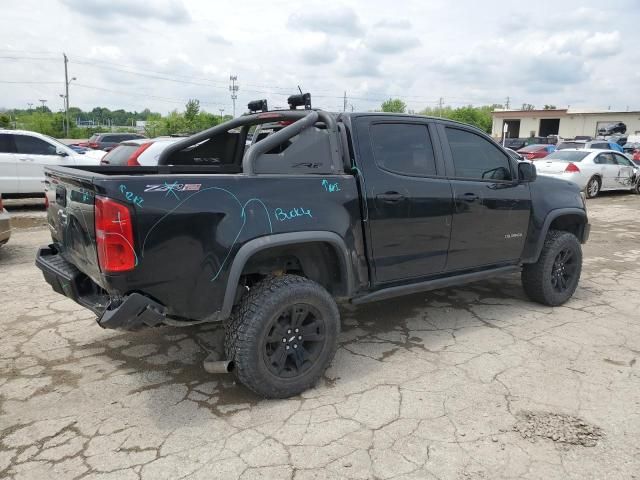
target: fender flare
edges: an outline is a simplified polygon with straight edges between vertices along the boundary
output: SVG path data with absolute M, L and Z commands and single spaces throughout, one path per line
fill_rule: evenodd
M 551 224 L 556 219 L 565 215 L 577 215 L 583 218 L 583 226 L 588 224 L 588 220 L 586 211 L 582 209 L 573 207 L 575 208 L 567 208 L 555 209 L 549 212 L 546 216 L 538 237 L 533 255 L 526 263 L 535 263 L 538 259 L 543 249 L 545 240 Z M 579 239 L 583 244 L 586 240 L 584 237 L 584 229 L 579 235 Z
M 258 252 L 269 248 L 287 245 L 315 242 L 322 242 L 331 244 L 337 250 L 340 261 L 341 273 L 346 283 L 348 297 L 352 295 L 353 289 L 353 269 L 347 247 L 343 239 L 337 233 L 326 231 L 306 231 L 302 232 L 290 232 L 259 237 L 244 244 L 238 251 L 231 266 L 227 280 L 223 304 L 218 316 L 219 321 L 229 317 L 233 307 L 237 289 L 243 269 L 251 257 Z

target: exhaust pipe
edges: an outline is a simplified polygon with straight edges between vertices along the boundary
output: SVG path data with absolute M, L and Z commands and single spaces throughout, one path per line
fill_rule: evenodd
M 219 360 L 220 357 L 217 353 L 213 352 L 203 361 L 203 366 L 206 372 L 214 374 L 223 374 L 230 373 L 233 369 L 233 362 L 228 360 Z

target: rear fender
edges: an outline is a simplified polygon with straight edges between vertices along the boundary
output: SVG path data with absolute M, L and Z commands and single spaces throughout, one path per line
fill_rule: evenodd
M 354 289 L 353 269 L 345 242 L 340 236 L 333 232 L 319 231 L 305 231 L 303 232 L 294 232 L 265 236 L 249 241 L 239 249 L 231 266 L 222 307 L 218 319 L 223 320 L 230 316 L 236 297 L 237 291 L 244 268 L 253 256 L 262 250 L 289 245 L 297 245 L 314 242 L 324 242 L 333 246 L 338 255 L 342 279 L 347 289 L 347 296 L 352 296 Z

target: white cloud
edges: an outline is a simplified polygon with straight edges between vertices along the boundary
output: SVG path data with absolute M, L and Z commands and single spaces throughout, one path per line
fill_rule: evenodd
M 329 109 L 341 109 L 344 90 L 355 109 L 376 109 L 384 98 L 401 95 L 412 110 L 434 105 L 440 97 L 453 106 L 468 103 L 502 103 L 508 95 L 513 106 L 525 103 L 640 108 L 640 90 L 634 87 L 640 77 L 640 68 L 633 63 L 640 40 L 640 13 L 634 0 L 611 0 L 604 9 L 601 0 L 539 0 L 535 7 L 544 14 L 521 14 L 521 7 L 505 0 L 441 2 L 370 0 L 352 0 L 296 2 L 211 2 L 204 0 L 127 1 L 123 0 L 5 0 L 0 18 L 0 58 L 0 66 L 1 80 L 56 83 L 1 84 L 0 107 L 23 107 L 44 97 L 57 106 L 64 79 L 62 51 L 70 57 L 70 74 L 78 78 L 70 87 L 71 105 L 89 109 L 98 106 L 141 110 L 146 107 L 163 112 L 182 107 L 188 98 L 199 98 L 205 111 L 232 110 L 228 87 L 230 73 L 239 76 L 238 106 L 257 98 L 267 98 L 270 106 L 286 106 L 286 97 L 297 91 L 297 85 L 312 93 L 314 105 Z

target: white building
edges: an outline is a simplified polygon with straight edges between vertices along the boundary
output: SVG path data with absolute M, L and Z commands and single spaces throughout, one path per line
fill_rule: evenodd
M 492 134 L 495 138 L 501 138 L 503 134 L 503 128 L 506 123 L 508 127 L 507 138 L 527 138 L 533 136 L 545 137 L 549 135 L 558 135 L 563 138 L 572 138 L 576 136 L 590 136 L 595 137 L 599 128 L 613 123 L 622 122 L 627 126 L 626 134 L 640 134 L 640 111 L 627 111 L 623 112 L 609 111 L 589 111 L 569 109 L 556 109 L 552 110 L 495 110 L 492 114 L 493 119 Z

